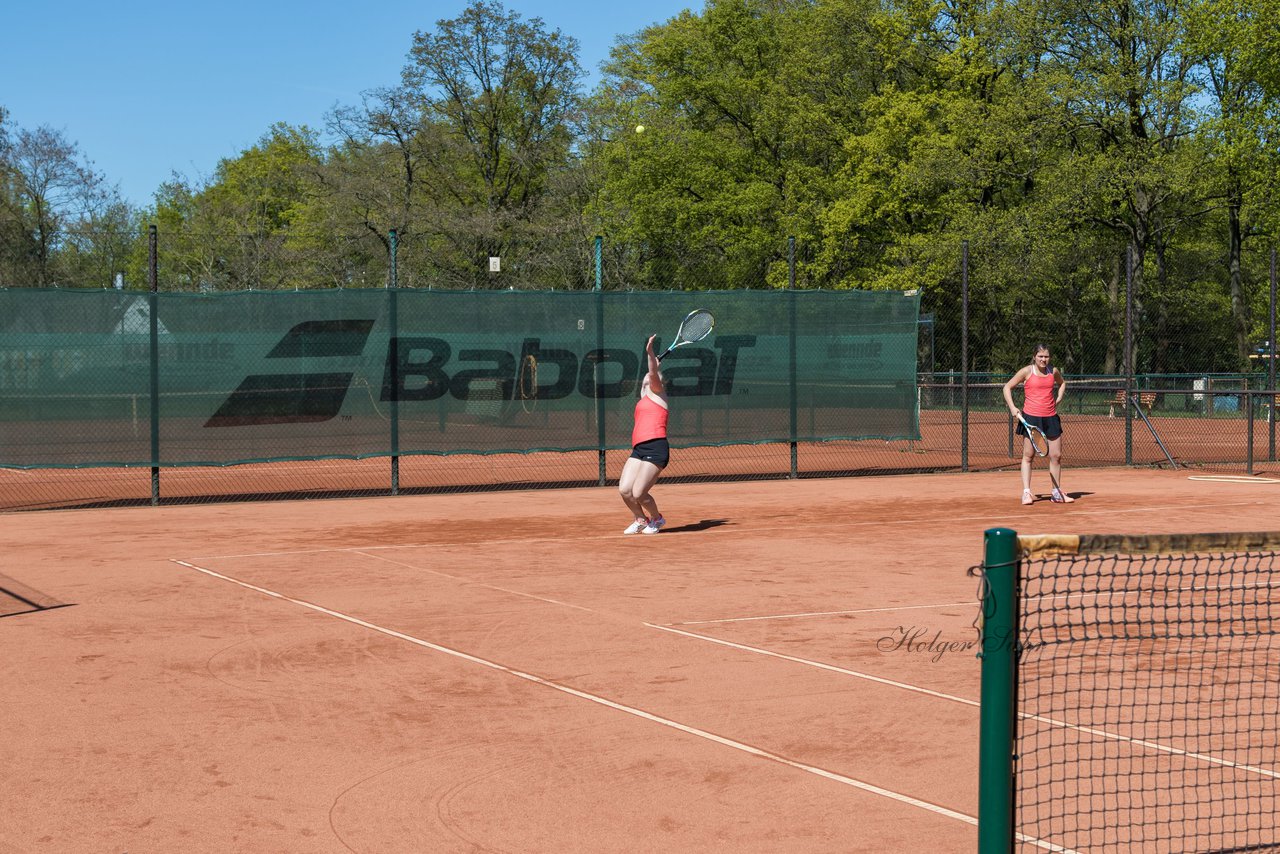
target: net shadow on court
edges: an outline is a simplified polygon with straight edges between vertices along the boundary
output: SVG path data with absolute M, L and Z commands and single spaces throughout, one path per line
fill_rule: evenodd
M 69 607 L 74 603 L 65 603 L 32 588 L 4 574 L 0 574 L 0 618 Z

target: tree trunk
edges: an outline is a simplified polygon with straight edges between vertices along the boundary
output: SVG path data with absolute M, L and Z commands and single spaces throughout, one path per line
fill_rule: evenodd
M 1250 322 L 1248 301 L 1245 296 L 1242 269 L 1242 247 L 1243 239 L 1240 215 L 1240 202 L 1239 195 L 1233 191 L 1228 207 L 1229 251 L 1228 263 L 1231 311 L 1233 328 L 1235 333 L 1240 370 L 1249 371 L 1249 357 L 1250 353 L 1249 338 Z
M 1144 290 L 1143 286 L 1146 243 L 1142 229 L 1136 229 L 1139 233 L 1135 235 L 1130 248 L 1132 255 L 1132 279 L 1131 283 L 1132 297 L 1125 296 L 1131 302 L 1132 310 L 1129 322 L 1130 327 L 1129 348 L 1127 355 L 1127 366 L 1130 373 L 1137 375 L 1141 369 L 1138 362 L 1139 342 L 1142 334 L 1143 296 Z
M 1119 352 L 1123 341 L 1124 317 L 1124 306 L 1121 300 L 1121 285 L 1124 279 L 1125 253 L 1121 254 L 1115 258 L 1107 288 L 1107 296 L 1112 334 L 1106 336 L 1106 343 L 1103 368 L 1103 374 L 1112 375 L 1117 373 L 1120 360 Z M 1114 334 L 1118 330 L 1120 334 Z
M 1159 374 L 1168 372 L 1168 352 L 1170 344 L 1168 329 L 1169 323 L 1169 314 L 1167 300 L 1162 296 L 1169 293 L 1168 271 L 1165 244 L 1163 240 L 1157 240 L 1153 248 L 1155 252 L 1157 293 L 1163 297 L 1157 301 L 1155 311 L 1154 348 L 1151 372 Z

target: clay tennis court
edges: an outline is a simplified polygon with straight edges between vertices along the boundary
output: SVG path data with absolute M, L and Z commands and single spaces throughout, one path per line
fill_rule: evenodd
M 656 494 L 671 525 L 659 536 L 622 536 L 628 516 L 611 488 L 32 512 L 3 517 L 0 599 L 5 727 L 0 852 L 144 852 L 973 851 L 976 845 L 979 662 L 973 653 L 976 582 L 965 571 L 981 559 L 983 529 L 1004 524 L 1024 534 L 1273 529 L 1280 483 L 1192 481 L 1181 470 L 1069 469 L 1064 485 L 1077 503 L 1020 505 L 1016 472 L 660 485 Z

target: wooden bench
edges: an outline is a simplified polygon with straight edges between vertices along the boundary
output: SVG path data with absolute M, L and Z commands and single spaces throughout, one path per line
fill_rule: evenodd
M 1109 411 L 1109 417 L 1115 417 L 1115 411 L 1117 407 L 1121 407 L 1122 412 L 1125 405 L 1125 390 L 1121 389 L 1115 392 Z M 1141 407 L 1145 410 L 1150 410 L 1154 404 L 1157 396 L 1155 392 L 1139 392 L 1138 396 Z

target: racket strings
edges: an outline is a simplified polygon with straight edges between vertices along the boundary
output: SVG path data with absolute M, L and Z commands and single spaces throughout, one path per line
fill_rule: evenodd
M 1039 456 L 1046 456 L 1048 449 L 1048 442 L 1046 436 L 1033 428 L 1029 433 L 1033 446 Z
M 711 332 L 714 325 L 714 319 L 710 312 L 703 310 L 699 310 L 690 314 L 681 325 L 678 337 L 688 341 L 698 341 L 705 337 Z

